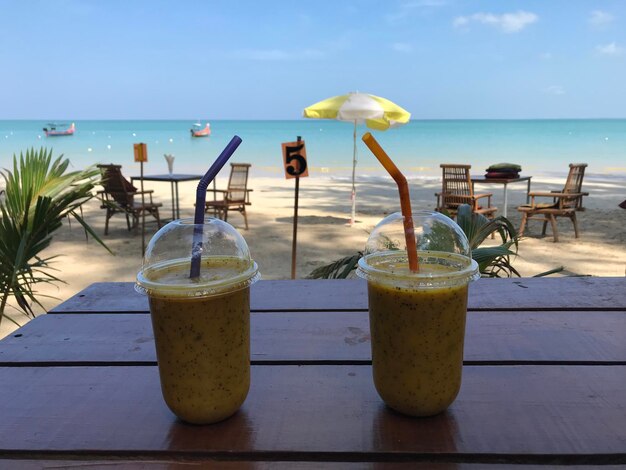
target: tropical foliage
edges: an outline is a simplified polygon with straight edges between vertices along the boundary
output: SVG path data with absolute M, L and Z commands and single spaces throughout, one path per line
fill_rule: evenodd
M 480 272 L 483 277 L 507 277 L 520 276 L 511 263 L 511 256 L 517 255 L 518 247 L 518 237 L 517 232 L 513 225 L 507 218 L 500 216 L 490 220 L 481 214 L 473 213 L 469 205 L 461 205 L 458 210 L 456 221 L 468 238 L 472 252 L 472 258 L 478 263 Z M 481 246 L 488 237 L 493 234 L 500 237 L 501 244 L 494 246 Z
M 70 162 L 61 155 L 52 162 L 52 151 L 42 148 L 38 151 L 32 148 L 18 158 L 13 155 L 13 169 L 0 172 L 5 181 L 5 195 L 0 201 L 0 322 L 5 314 L 10 296 L 14 298 L 18 307 L 12 307 L 30 318 L 34 317 L 33 303 L 43 308 L 36 288 L 41 284 L 51 284 L 63 281 L 53 274 L 54 269 L 50 265 L 56 256 L 44 257 L 42 253 L 51 243 L 53 233 L 60 228 L 64 217 L 73 218 L 97 241 L 108 250 L 93 230 L 77 212 L 83 204 L 93 197 L 92 190 L 99 180 L 99 170 L 96 168 L 67 172 Z
M 461 205 L 458 210 L 456 221 L 468 238 L 472 252 L 472 257 L 478 264 L 481 275 L 485 277 L 511 277 L 520 275 L 511 264 L 511 256 L 517 255 L 518 243 L 518 237 L 516 229 L 508 219 L 501 216 L 490 220 L 481 214 L 472 213 L 470 205 Z M 356 267 L 359 259 L 364 255 L 361 251 L 356 254 L 348 256 L 314 270 L 307 277 L 311 279 L 335 279 L 346 278 Z M 501 244 L 493 246 L 481 246 L 486 239 L 493 234 L 500 237 Z

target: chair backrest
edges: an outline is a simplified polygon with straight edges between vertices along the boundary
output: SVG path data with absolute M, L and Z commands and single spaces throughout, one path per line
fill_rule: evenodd
M 231 171 L 227 191 L 228 189 L 228 197 L 229 201 L 241 202 L 245 202 L 247 189 L 248 175 L 251 164 L 243 163 L 231 163 Z
M 123 206 L 131 206 L 133 203 L 133 195 L 136 191 L 136 188 L 121 174 L 121 165 L 107 164 L 100 164 L 96 166 L 101 170 L 102 179 L 101 183 L 105 191 L 114 201 Z
M 465 164 L 441 164 L 442 172 L 442 180 L 443 206 L 455 208 L 461 204 L 468 204 L 467 196 L 473 196 L 473 191 L 470 176 L 470 171 L 471 165 Z M 466 196 L 463 198 L 457 196 Z
M 582 186 L 585 170 L 588 165 L 584 163 L 578 164 L 569 164 L 569 173 L 564 187 L 562 191 L 564 193 L 582 193 Z M 565 208 L 579 207 L 581 202 L 582 197 L 578 196 L 570 198 L 568 197 L 562 199 L 562 207 Z

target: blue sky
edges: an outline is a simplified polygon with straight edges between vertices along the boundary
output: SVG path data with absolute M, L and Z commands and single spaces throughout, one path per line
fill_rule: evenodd
M 325 98 L 356 90 L 386 97 L 410 111 L 414 119 L 499 118 L 626 118 L 626 2 L 618 0 L 578 1 L 574 0 L 526 1 L 419 0 L 185 1 L 102 0 L 0 1 L 0 119 L 298 119 L 304 107 Z

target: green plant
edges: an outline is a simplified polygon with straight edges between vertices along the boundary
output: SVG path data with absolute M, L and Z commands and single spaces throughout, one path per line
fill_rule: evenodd
M 457 214 L 457 222 L 468 238 L 472 252 L 472 257 L 478 264 L 481 275 L 485 277 L 507 277 L 520 276 L 511 263 L 510 257 L 517 254 L 518 244 L 518 238 L 517 231 L 509 220 L 502 216 L 492 219 L 488 219 L 481 214 L 472 213 L 470 205 L 463 204 L 459 208 Z M 363 256 L 362 251 L 354 255 L 348 256 L 329 264 L 316 269 L 309 274 L 306 278 L 315 279 L 346 278 L 356 267 L 359 259 Z M 497 234 L 501 239 L 501 245 L 481 247 L 481 245 L 491 234 Z
M 62 219 L 69 215 L 81 224 L 85 231 L 110 252 L 106 246 L 93 230 L 77 212 L 81 205 L 93 197 L 92 190 L 99 180 L 99 170 L 93 167 L 80 171 L 66 172 L 70 162 L 61 155 L 52 162 L 52 150 L 42 148 L 38 151 L 32 148 L 18 158 L 13 155 L 13 171 L 5 170 L 0 172 L 6 183 L 4 200 L 0 202 L 0 322 L 4 316 L 10 295 L 14 297 L 20 311 L 29 318 L 35 317 L 31 304 L 43 307 L 38 297 L 51 297 L 39 294 L 36 289 L 39 284 L 51 284 L 63 281 L 53 274 L 50 264 L 56 256 L 42 257 L 42 252 L 50 245 L 53 233 L 62 226 Z
M 491 219 L 487 219 L 483 214 L 473 213 L 469 205 L 463 204 L 458 209 L 456 221 L 468 238 L 472 252 L 472 257 L 478 264 L 481 275 L 485 277 L 507 277 L 520 276 L 511 263 L 510 257 L 517 254 L 518 248 L 518 237 L 516 229 L 508 219 L 502 216 Z M 497 234 L 501 239 L 501 245 L 482 247 L 483 242 L 492 234 Z

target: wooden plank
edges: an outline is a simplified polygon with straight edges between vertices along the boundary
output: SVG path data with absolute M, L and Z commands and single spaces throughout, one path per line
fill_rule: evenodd
M 18 460 L 0 459 L 0 468 L 5 468 L 13 470 L 58 470 L 62 469 L 70 470 L 188 470 L 196 468 L 217 468 L 225 470 L 237 469 L 254 470 L 306 470 L 329 469 L 366 470 L 471 470 L 491 469 L 496 470 L 502 469 L 519 470 L 546 470 L 546 465 L 525 465 L 496 463 L 490 464 L 424 462 L 340 462 L 326 461 L 300 462 L 290 461 L 286 462 L 272 461 L 268 462 L 260 461 L 229 461 L 186 457 L 183 461 L 164 458 L 127 460 L 123 459 L 105 460 L 98 456 L 88 460 L 82 454 L 80 460 L 40 460 L 30 459 Z M 623 470 L 624 466 L 610 465 L 602 466 L 602 470 Z M 591 467 L 584 465 L 567 466 L 567 470 L 585 470 Z
M 557 278 L 534 278 L 482 279 L 470 285 L 469 310 L 509 310 L 513 311 L 532 310 L 626 310 L 626 278 L 561 277 Z M 251 292 L 251 307 L 253 311 L 313 311 L 317 310 L 340 311 L 367 310 L 366 282 L 359 279 L 343 280 L 260 281 L 253 286 Z M 53 309 L 50 313 L 131 312 L 148 312 L 147 298 L 134 291 L 132 283 L 95 283 Z
M 520 311 L 527 310 L 549 311 L 564 310 L 592 310 L 615 311 L 626 310 L 626 277 L 561 277 L 559 278 L 521 278 L 499 279 L 481 279 L 470 285 L 470 309 L 483 311 L 500 310 Z
M 394 461 L 420 460 L 517 463 L 626 464 L 626 396 L 623 392 L 626 366 L 534 366 L 466 367 L 460 396 L 448 411 L 432 418 L 414 419 L 390 411 L 382 403 L 373 388 L 370 366 L 253 366 L 251 391 L 240 412 L 226 421 L 210 426 L 190 426 L 177 421 L 162 402 L 156 367 L 122 367 L 0 368 L 0 395 L 11 398 L 0 401 L 0 451 L 4 458 L 38 452 L 79 455 L 83 453 L 148 457 L 156 455 L 228 458 L 232 460 L 323 460 Z
M 626 312 L 469 312 L 465 349 L 466 364 L 505 362 L 510 363 L 611 363 L 626 364 Z M 69 363 L 76 364 L 154 364 L 156 359 L 149 314 L 57 314 L 40 316 L 0 342 L 0 365 L 43 363 L 48 364 Z M 251 321 L 251 358 L 254 363 L 365 363 L 371 360 L 368 312 L 311 312 L 303 313 L 279 312 L 275 313 L 253 313 Z
M 44 469 L 57 470 L 183 470 L 213 468 L 228 470 L 234 469 L 253 470 L 344 470 L 474 470 L 489 469 L 498 470 L 502 469 L 519 470 L 546 470 L 546 465 L 526 465 L 495 463 L 494 464 L 484 463 L 428 462 L 328 462 L 324 461 L 304 462 L 290 462 L 238 461 L 231 461 L 185 457 L 184 460 L 174 460 L 170 458 L 159 458 L 129 460 L 116 458 L 112 460 L 105 460 L 100 456 L 95 455 L 93 459 L 88 459 L 82 453 L 80 460 L 36 460 L 32 458 L 20 460 L 14 459 L 0 459 L 0 468 L 5 468 L 13 470 L 39 470 Z M 566 470 L 590 470 L 591 465 L 568 465 Z M 603 465 L 601 470 L 625 470 L 622 465 Z
M 100 456 L 95 455 L 93 459 L 88 459 L 83 456 L 78 460 L 4 460 L 0 459 L 0 468 L 15 470 L 40 470 L 44 469 L 57 470 L 61 469 L 74 470 L 186 470 L 197 468 L 217 468 L 225 470 L 235 469 L 256 470 L 294 470 L 339 469 L 355 470 L 364 469 L 380 469 L 393 470 L 397 469 L 436 470 L 477 469 L 476 465 L 470 464 L 458 466 L 446 463 L 402 463 L 338 462 L 280 462 L 228 461 L 212 459 L 185 458 L 183 461 L 165 458 L 161 459 L 113 460 L 105 460 Z M 523 467 L 515 466 L 515 470 L 523 470 Z M 545 470 L 545 467 L 533 467 L 539 470 Z
M 276 281 L 259 281 L 251 287 L 251 310 L 256 311 L 317 310 L 367 310 L 366 282 L 357 279 L 340 281 L 318 280 Z M 149 311 L 147 297 L 135 292 L 133 283 L 123 282 L 95 283 L 51 310 L 50 313 L 87 313 L 107 311 L 107 312 L 144 313 Z

